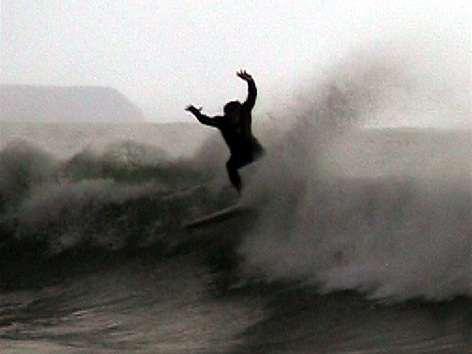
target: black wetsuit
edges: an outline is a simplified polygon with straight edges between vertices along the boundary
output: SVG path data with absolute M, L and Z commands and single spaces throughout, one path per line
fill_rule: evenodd
M 234 187 L 239 191 L 241 190 L 241 179 L 237 170 L 242 167 L 258 159 L 263 153 L 263 148 L 256 138 L 252 134 L 252 119 L 251 112 L 255 104 L 257 93 L 256 85 L 253 80 L 248 80 L 248 96 L 245 102 L 241 106 L 239 123 L 235 124 L 231 124 L 229 118 L 225 116 L 218 116 L 211 118 L 203 114 L 197 109 L 192 109 L 191 111 L 201 123 L 218 128 L 230 150 L 231 155 L 226 165 L 230 180 Z

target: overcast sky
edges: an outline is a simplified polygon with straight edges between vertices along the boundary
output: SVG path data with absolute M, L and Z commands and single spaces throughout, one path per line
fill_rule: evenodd
M 68 1 L 60 0 L 1 0 L 1 83 L 111 86 L 121 91 L 142 109 L 150 121 L 192 120 L 183 109 L 190 103 L 203 106 L 208 113 L 219 113 L 224 102 L 233 99 L 246 97 L 246 85 L 234 76 L 237 69 L 247 69 L 255 78 L 260 91 L 258 110 L 267 109 L 279 97 L 287 97 L 297 84 L 297 80 L 357 49 L 387 43 L 414 43 L 420 39 L 427 44 L 429 55 L 439 58 L 440 67 L 451 66 L 463 89 L 470 83 L 470 66 L 471 34 L 471 5 L 466 1 L 362 1 L 310 0 L 303 1 L 251 0 L 226 1 L 222 0 L 165 1 L 121 0 Z M 439 54 L 435 53 L 436 44 L 441 49 Z

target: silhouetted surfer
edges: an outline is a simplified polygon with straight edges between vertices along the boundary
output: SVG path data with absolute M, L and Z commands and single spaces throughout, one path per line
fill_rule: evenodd
M 242 187 L 241 179 L 237 170 L 258 159 L 264 152 L 263 148 L 256 138 L 252 134 L 252 130 L 251 125 L 252 121 L 251 112 L 255 104 L 257 93 L 256 85 L 251 75 L 244 71 L 240 71 L 236 75 L 248 83 L 248 97 L 242 105 L 239 101 L 231 101 L 224 106 L 224 115 L 211 118 L 201 113 L 201 108 L 198 109 L 192 105 L 188 106 L 186 110 L 192 113 L 203 124 L 218 128 L 230 150 L 231 154 L 226 166 L 230 180 L 234 187 L 240 192 Z

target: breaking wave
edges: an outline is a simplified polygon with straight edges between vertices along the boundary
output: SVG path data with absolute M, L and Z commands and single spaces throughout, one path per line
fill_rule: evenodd
M 33 258 L 40 263 L 61 255 L 98 250 L 108 253 L 127 251 L 156 250 L 157 254 L 171 256 L 176 249 L 205 247 L 215 257 L 225 247 L 238 254 L 230 263 L 237 263 L 244 277 L 266 281 L 289 280 L 316 287 L 323 291 L 358 290 L 373 298 L 406 299 L 417 297 L 434 300 L 472 294 L 472 178 L 470 165 L 471 131 L 395 129 L 366 129 L 362 126 L 380 116 L 399 114 L 403 105 L 402 83 L 406 74 L 397 68 L 369 60 L 340 69 L 334 68 L 332 74 L 317 78 L 318 85 L 305 88 L 299 100 L 283 111 L 271 113 L 272 120 L 257 133 L 268 152 L 264 158 L 242 170 L 245 187 L 241 202 L 252 208 L 255 217 L 237 219 L 194 232 L 185 231 L 182 226 L 187 221 L 234 203 L 236 196 L 228 184 L 224 169 L 225 150 L 211 138 L 195 156 L 183 159 L 170 158 L 165 152 L 150 145 L 128 140 L 111 144 L 99 151 L 84 149 L 63 161 L 26 142 L 15 142 L 0 150 L 0 249 L 4 278 L 13 279 L 28 273 Z M 226 237 L 242 241 L 226 244 L 221 240 Z M 26 273 L 18 273 L 18 264 L 27 268 Z M 214 243 L 222 245 L 214 251 Z M 455 114 L 469 114 L 466 110 Z
M 252 168 L 251 184 L 245 197 L 252 203 L 264 203 L 256 229 L 250 231 L 239 250 L 246 258 L 245 270 L 250 273 L 258 272 L 269 279 L 291 279 L 318 286 L 324 291 L 358 290 L 374 298 L 390 298 L 398 300 L 415 297 L 437 300 L 472 293 L 472 169 L 470 163 L 472 140 L 470 131 L 454 131 L 401 129 L 393 130 L 362 130 L 357 128 L 377 114 L 387 115 L 399 112 L 404 105 L 402 89 L 411 93 L 412 87 L 402 87 L 404 73 L 379 63 L 363 62 L 346 70 L 335 70 L 340 75 L 320 83 L 306 99 L 280 117 L 281 121 L 296 117 L 294 125 L 283 138 L 273 144 L 268 157 Z M 425 98 L 422 94 L 410 94 L 409 105 Z M 434 106 L 434 102 L 422 102 L 421 106 Z M 392 97 L 392 86 L 399 94 Z M 427 108 L 422 114 L 430 114 Z M 456 114 L 470 114 L 464 111 Z

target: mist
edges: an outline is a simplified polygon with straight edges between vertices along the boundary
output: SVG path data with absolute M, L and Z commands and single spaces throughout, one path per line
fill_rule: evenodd
M 375 120 L 397 115 L 425 122 L 440 111 L 447 118 L 470 117 L 468 108 L 447 111 L 444 107 L 454 107 L 456 96 L 446 91 L 441 98 L 424 93 L 432 89 L 424 80 L 404 80 L 409 70 L 400 70 L 395 60 L 388 62 L 382 56 L 376 61 L 372 55 L 369 60 L 356 58 L 326 73 L 317 83 L 300 91 L 298 100 L 274 117 L 274 125 L 286 124 L 286 131 L 277 137 L 267 133 L 265 141 L 270 147 L 268 157 L 247 168 L 244 175 L 249 184 L 243 196 L 244 203 L 253 206 L 264 205 L 258 225 L 243 242 L 239 252 L 245 260 L 244 268 L 247 274 L 271 280 L 299 281 L 317 286 L 324 291 L 357 290 L 373 298 L 387 298 L 397 300 L 414 297 L 439 300 L 458 294 L 471 295 L 471 216 L 472 175 L 470 161 L 472 138 L 470 130 L 414 129 L 364 129 L 366 121 L 375 126 Z

